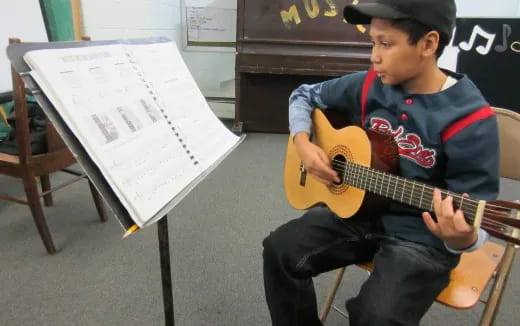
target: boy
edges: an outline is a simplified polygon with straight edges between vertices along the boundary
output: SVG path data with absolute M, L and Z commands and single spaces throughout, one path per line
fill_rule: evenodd
M 316 107 L 325 108 L 333 106 L 355 121 L 361 121 L 364 127 L 377 129 L 392 135 L 399 147 L 400 176 L 484 200 L 494 199 L 498 193 L 498 138 L 496 121 L 493 111 L 472 82 L 466 76 L 437 68 L 437 60 L 451 37 L 456 15 L 454 0 L 376 0 L 346 7 L 343 14 L 347 22 L 354 24 L 370 24 L 370 36 L 373 42 L 371 61 L 374 67 L 368 72 L 356 73 L 314 85 L 302 85 L 291 93 L 289 109 L 291 134 L 298 153 L 309 174 L 326 184 L 339 181 L 329 159 L 321 149 L 309 141 L 312 109 Z M 346 302 L 351 325 L 417 325 L 437 296 L 448 283 L 450 271 L 458 264 L 460 252 L 475 250 L 488 238 L 486 233 L 467 224 L 461 211 L 453 208 L 452 197 L 442 198 L 437 188 L 434 193 L 434 214 L 419 211 L 393 202 L 380 219 L 361 218 L 341 219 L 326 208 L 313 208 L 301 217 L 279 227 L 264 240 L 264 282 L 267 301 L 273 325 L 320 325 L 312 280 L 315 275 L 346 265 L 374 260 L 375 268 L 356 297 Z

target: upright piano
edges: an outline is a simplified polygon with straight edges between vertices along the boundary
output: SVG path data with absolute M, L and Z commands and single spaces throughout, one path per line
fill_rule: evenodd
M 367 70 L 370 64 L 370 52 L 371 44 L 368 34 L 367 26 L 347 24 L 342 15 L 344 6 L 359 0 L 237 0 L 237 44 L 235 72 L 236 76 L 236 100 L 235 119 L 233 129 L 238 132 L 250 131 L 284 133 L 288 132 L 288 99 L 292 90 L 303 83 L 314 83 L 357 71 Z

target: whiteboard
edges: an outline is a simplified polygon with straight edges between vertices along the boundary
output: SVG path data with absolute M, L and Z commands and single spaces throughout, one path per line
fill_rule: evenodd
M 181 13 L 183 41 L 183 49 L 189 51 L 191 50 L 208 52 L 217 51 L 234 52 L 236 44 L 236 21 L 237 15 L 236 0 L 182 0 Z
M 7 57 L 5 49 L 9 43 L 8 40 L 12 36 L 28 42 L 47 42 L 48 40 L 42 14 L 40 7 L 39 0 L 18 0 L 16 1 L 2 1 L 0 5 L 0 43 L 2 50 L 0 57 L 0 92 L 12 91 L 12 85 L 10 63 Z

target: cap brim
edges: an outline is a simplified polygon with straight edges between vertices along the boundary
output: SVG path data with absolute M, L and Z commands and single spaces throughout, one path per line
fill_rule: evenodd
M 403 18 L 407 18 L 408 16 L 402 13 L 391 7 L 378 3 L 364 3 L 360 4 L 354 5 L 349 5 L 344 8 L 343 14 L 348 23 L 355 24 L 370 24 L 372 17 L 381 18 L 398 19 Z

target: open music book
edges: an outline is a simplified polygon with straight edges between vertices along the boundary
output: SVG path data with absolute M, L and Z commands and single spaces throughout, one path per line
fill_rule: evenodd
M 170 209 L 213 169 L 242 139 L 230 132 L 212 112 L 192 77 L 174 43 L 162 41 L 157 43 L 139 44 L 126 44 L 122 43 L 69 48 L 35 50 L 27 52 L 23 57 L 32 70 L 31 75 L 99 170 L 134 222 L 140 227 L 148 225 L 160 218 Z

